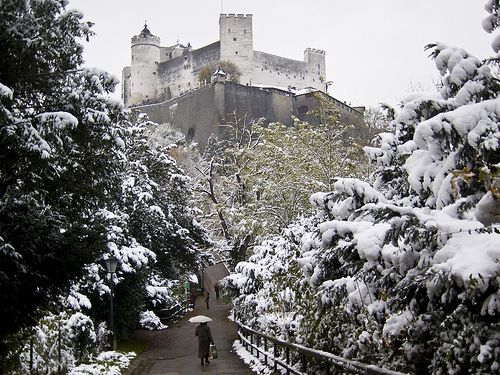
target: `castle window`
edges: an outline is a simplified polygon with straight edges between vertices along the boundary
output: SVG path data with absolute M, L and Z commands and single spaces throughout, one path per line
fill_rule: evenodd
M 237 39 L 238 38 L 233 38 L 233 41 L 236 41 Z
M 231 31 L 231 29 L 228 29 L 228 33 L 232 32 Z
M 235 51 L 235 54 L 238 54 L 238 51 Z
M 308 106 L 302 106 L 298 108 L 298 113 L 299 115 L 303 115 L 307 114 L 307 113 L 309 110 Z
M 187 140 L 189 141 L 193 140 L 195 132 L 195 130 L 192 126 L 188 131 L 187 136 Z

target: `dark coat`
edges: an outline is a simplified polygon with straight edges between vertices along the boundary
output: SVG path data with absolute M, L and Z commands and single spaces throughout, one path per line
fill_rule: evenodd
M 210 344 L 213 343 L 213 339 L 210 328 L 206 323 L 201 323 L 196 327 L 195 334 L 198 338 L 198 358 L 206 358 L 209 356 L 209 352 Z

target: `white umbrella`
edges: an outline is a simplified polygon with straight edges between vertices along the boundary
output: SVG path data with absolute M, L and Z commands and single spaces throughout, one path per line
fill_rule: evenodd
M 210 321 L 214 321 L 212 319 L 206 316 L 202 315 L 198 315 L 189 319 L 189 322 L 194 323 L 205 323 Z

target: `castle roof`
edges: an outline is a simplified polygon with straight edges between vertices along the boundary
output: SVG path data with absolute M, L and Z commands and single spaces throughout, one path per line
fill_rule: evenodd
M 147 27 L 147 23 L 145 22 L 144 29 L 141 31 L 141 35 L 152 35 L 148 28 Z

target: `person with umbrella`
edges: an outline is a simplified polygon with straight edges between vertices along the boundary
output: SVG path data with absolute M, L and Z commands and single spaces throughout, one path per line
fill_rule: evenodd
M 199 315 L 189 319 L 190 322 L 197 323 L 201 323 L 196 327 L 195 334 L 198 338 L 198 356 L 201 360 L 201 365 L 208 364 L 210 363 L 209 359 L 210 351 L 210 344 L 214 345 L 214 341 L 211 332 L 210 328 L 207 323 L 208 321 L 212 321 L 212 319 L 203 315 Z

